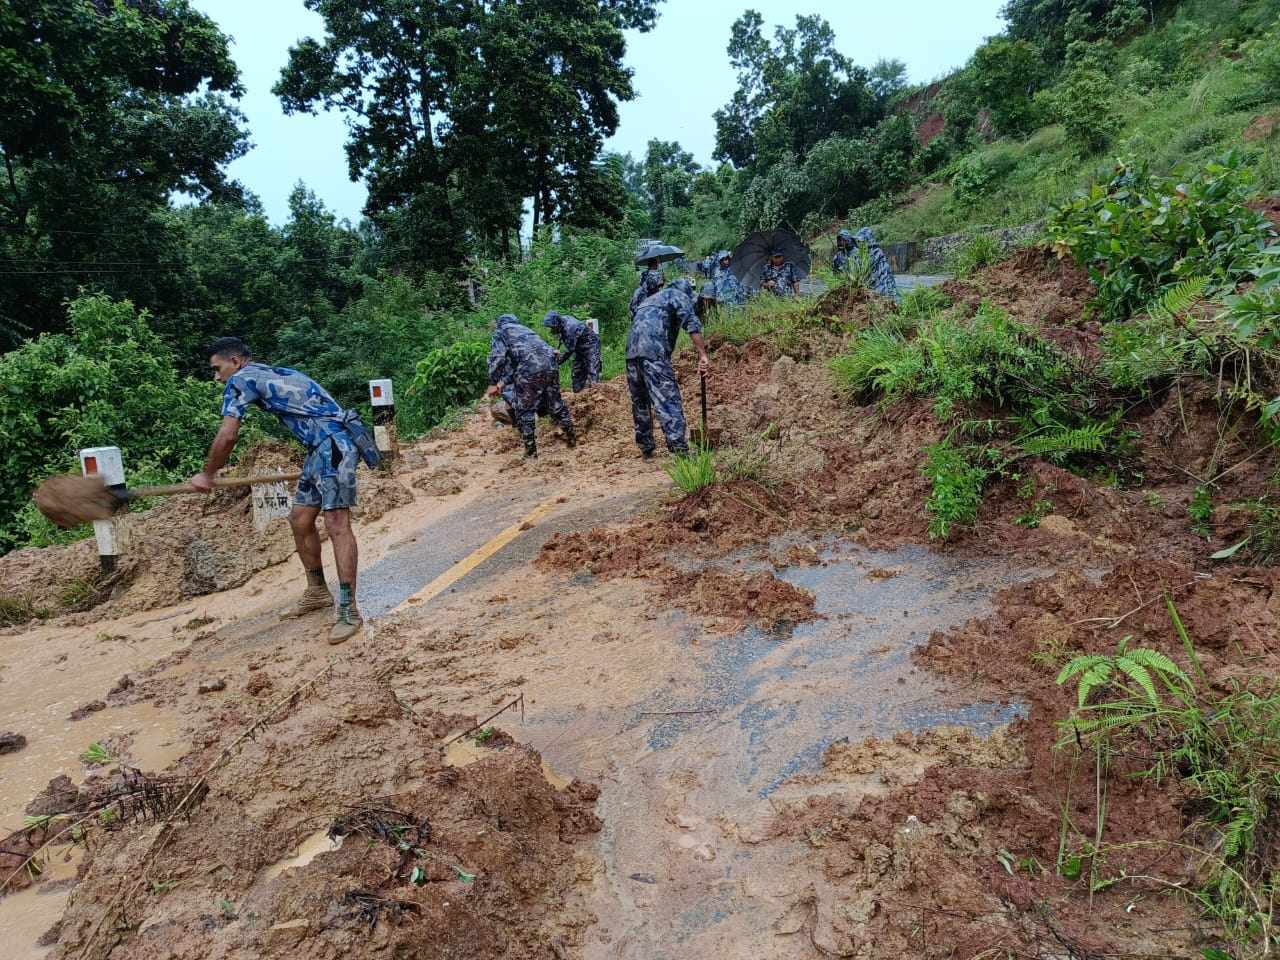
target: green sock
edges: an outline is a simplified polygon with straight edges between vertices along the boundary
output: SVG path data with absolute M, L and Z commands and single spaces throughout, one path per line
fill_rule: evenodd
M 354 589 L 352 585 L 347 583 L 340 583 L 339 611 L 343 613 L 348 612 L 354 605 Z

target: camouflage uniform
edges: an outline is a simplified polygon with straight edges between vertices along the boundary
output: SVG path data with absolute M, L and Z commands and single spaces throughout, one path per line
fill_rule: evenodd
M 720 251 L 716 262 L 713 294 L 717 304 L 730 306 L 739 305 L 745 301 L 745 293 L 740 283 L 729 267 L 721 266 L 721 261 L 732 256 L 729 251 Z
M 571 369 L 573 392 L 578 392 L 600 381 L 602 369 L 601 344 L 598 336 L 590 326 L 570 315 L 563 315 L 550 310 L 544 318 L 544 325 L 559 336 L 564 351 L 558 356 L 558 363 L 562 364 L 571 357 L 573 361 Z
M 870 232 L 870 227 L 865 227 L 850 238 L 852 242 L 868 248 L 872 262 L 872 275 L 869 276 L 873 291 L 897 300 L 897 280 L 893 279 L 893 269 L 876 239 L 876 234 Z M 840 270 L 840 256 L 836 254 L 836 269 Z M 852 250 L 850 246 L 850 255 L 845 256 L 845 270 L 847 267 Z M 847 237 L 847 230 L 841 230 Z
M 646 299 L 662 288 L 664 282 L 660 274 L 655 271 L 646 271 L 641 280 L 640 284 L 633 293 L 628 307 L 633 321 L 640 304 Z
M 769 281 L 774 281 L 776 286 L 768 291 L 778 296 L 792 296 L 794 287 L 799 278 L 794 266 L 789 260 L 775 268 L 772 263 L 767 263 L 761 276 L 761 288 L 765 290 L 764 284 Z
M 350 508 L 357 503 L 356 469 L 360 453 L 340 419 L 344 412 L 327 391 L 305 374 L 289 369 L 250 361 L 228 379 L 223 392 L 222 415 L 243 420 L 249 406 L 254 405 L 273 414 L 309 450 L 294 496 L 295 505 L 322 507 L 325 511 Z
M 687 291 L 687 282 L 679 282 L 647 299 L 635 313 L 628 339 L 626 358 L 628 387 L 631 399 L 636 443 L 647 456 L 654 451 L 653 415 L 656 411 L 669 451 L 687 455 L 686 424 L 679 387 L 670 359 L 681 327 L 691 334 L 701 332 L 701 326 L 694 312 L 693 303 Z
M 531 329 L 519 323 L 513 315 L 505 314 L 498 318 L 488 359 L 488 375 L 490 384 L 504 383 L 502 395 L 511 407 L 514 424 L 528 445 L 535 439 L 537 416 L 545 411 L 571 436 L 574 429 L 572 417 L 561 396 L 555 350 Z

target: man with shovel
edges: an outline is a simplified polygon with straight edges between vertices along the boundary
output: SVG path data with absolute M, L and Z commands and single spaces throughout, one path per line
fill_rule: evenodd
M 602 370 L 601 344 L 598 336 L 591 326 L 570 315 L 561 314 L 555 310 L 548 310 L 544 317 L 543 324 L 560 338 L 562 349 L 557 355 L 557 364 L 562 365 L 572 358 L 571 373 L 572 392 L 577 393 L 600 381 Z
M 654 456 L 653 417 L 656 413 L 668 447 L 673 454 L 687 456 L 686 422 L 678 382 L 670 360 L 681 327 L 689 334 L 699 353 L 699 373 L 705 374 L 710 365 L 699 321 L 695 315 L 691 284 L 684 278 L 644 300 L 635 313 L 628 339 L 626 357 L 628 387 L 631 400 L 636 442 L 645 460 Z
M 357 633 L 363 622 L 355 600 L 358 568 L 358 545 L 351 525 L 350 510 L 357 502 L 356 468 L 360 453 L 343 420 L 344 412 L 325 389 L 301 372 L 254 362 L 244 341 L 227 336 L 214 341 L 206 352 L 216 380 L 224 385 L 221 426 L 211 446 L 203 469 L 189 480 L 191 486 L 202 493 L 214 490 L 214 476 L 227 462 L 238 438 L 239 426 L 251 404 L 272 413 L 308 450 L 289 518 L 297 550 L 307 577 L 307 588 L 287 616 L 298 617 L 319 610 L 333 610 L 334 600 L 324 576 L 317 518 L 323 510 L 326 530 L 332 542 L 340 587 L 336 621 L 329 634 L 329 643 L 340 644 Z

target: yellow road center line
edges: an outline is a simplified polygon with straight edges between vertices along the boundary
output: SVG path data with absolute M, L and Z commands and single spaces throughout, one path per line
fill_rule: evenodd
M 434 598 L 505 547 L 530 525 L 536 522 L 552 510 L 556 502 L 554 498 L 543 502 L 530 513 L 502 531 L 426 585 L 395 608 L 392 613 L 411 605 L 419 605 Z

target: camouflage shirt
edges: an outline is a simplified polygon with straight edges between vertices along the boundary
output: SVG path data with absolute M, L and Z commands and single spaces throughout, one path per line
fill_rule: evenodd
M 660 360 L 669 358 L 674 349 L 679 330 L 683 327 L 689 334 L 700 333 L 702 328 L 694 312 L 694 305 L 690 298 L 678 289 L 666 288 L 646 299 L 640 304 L 634 316 L 628 337 L 626 360 L 641 359 Z
M 221 415 L 243 419 L 250 405 L 255 405 L 277 417 L 305 447 L 312 449 L 329 436 L 343 432 L 345 428 L 338 419 L 344 411 L 327 391 L 305 374 L 285 367 L 274 367 L 251 361 L 229 378 L 224 387 Z
M 761 277 L 761 287 L 765 290 L 764 283 L 774 281 L 776 285 L 772 292 L 781 295 L 791 295 L 794 291 L 794 286 L 798 281 L 798 276 L 794 266 L 789 260 L 778 267 L 774 267 L 772 263 L 766 264 Z
M 535 373 L 557 369 L 557 352 L 533 330 L 519 323 L 513 315 L 506 314 L 499 317 L 491 339 L 491 347 L 488 359 L 488 375 L 490 385 L 502 382 L 509 384 Z
M 576 351 L 580 339 L 586 336 L 588 340 L 595 336 L 589 325 L 570 315 L 561 314 L 559 318 L 559 324 L 552 329 L 559 335 L 565 356 L 570 355 Z

